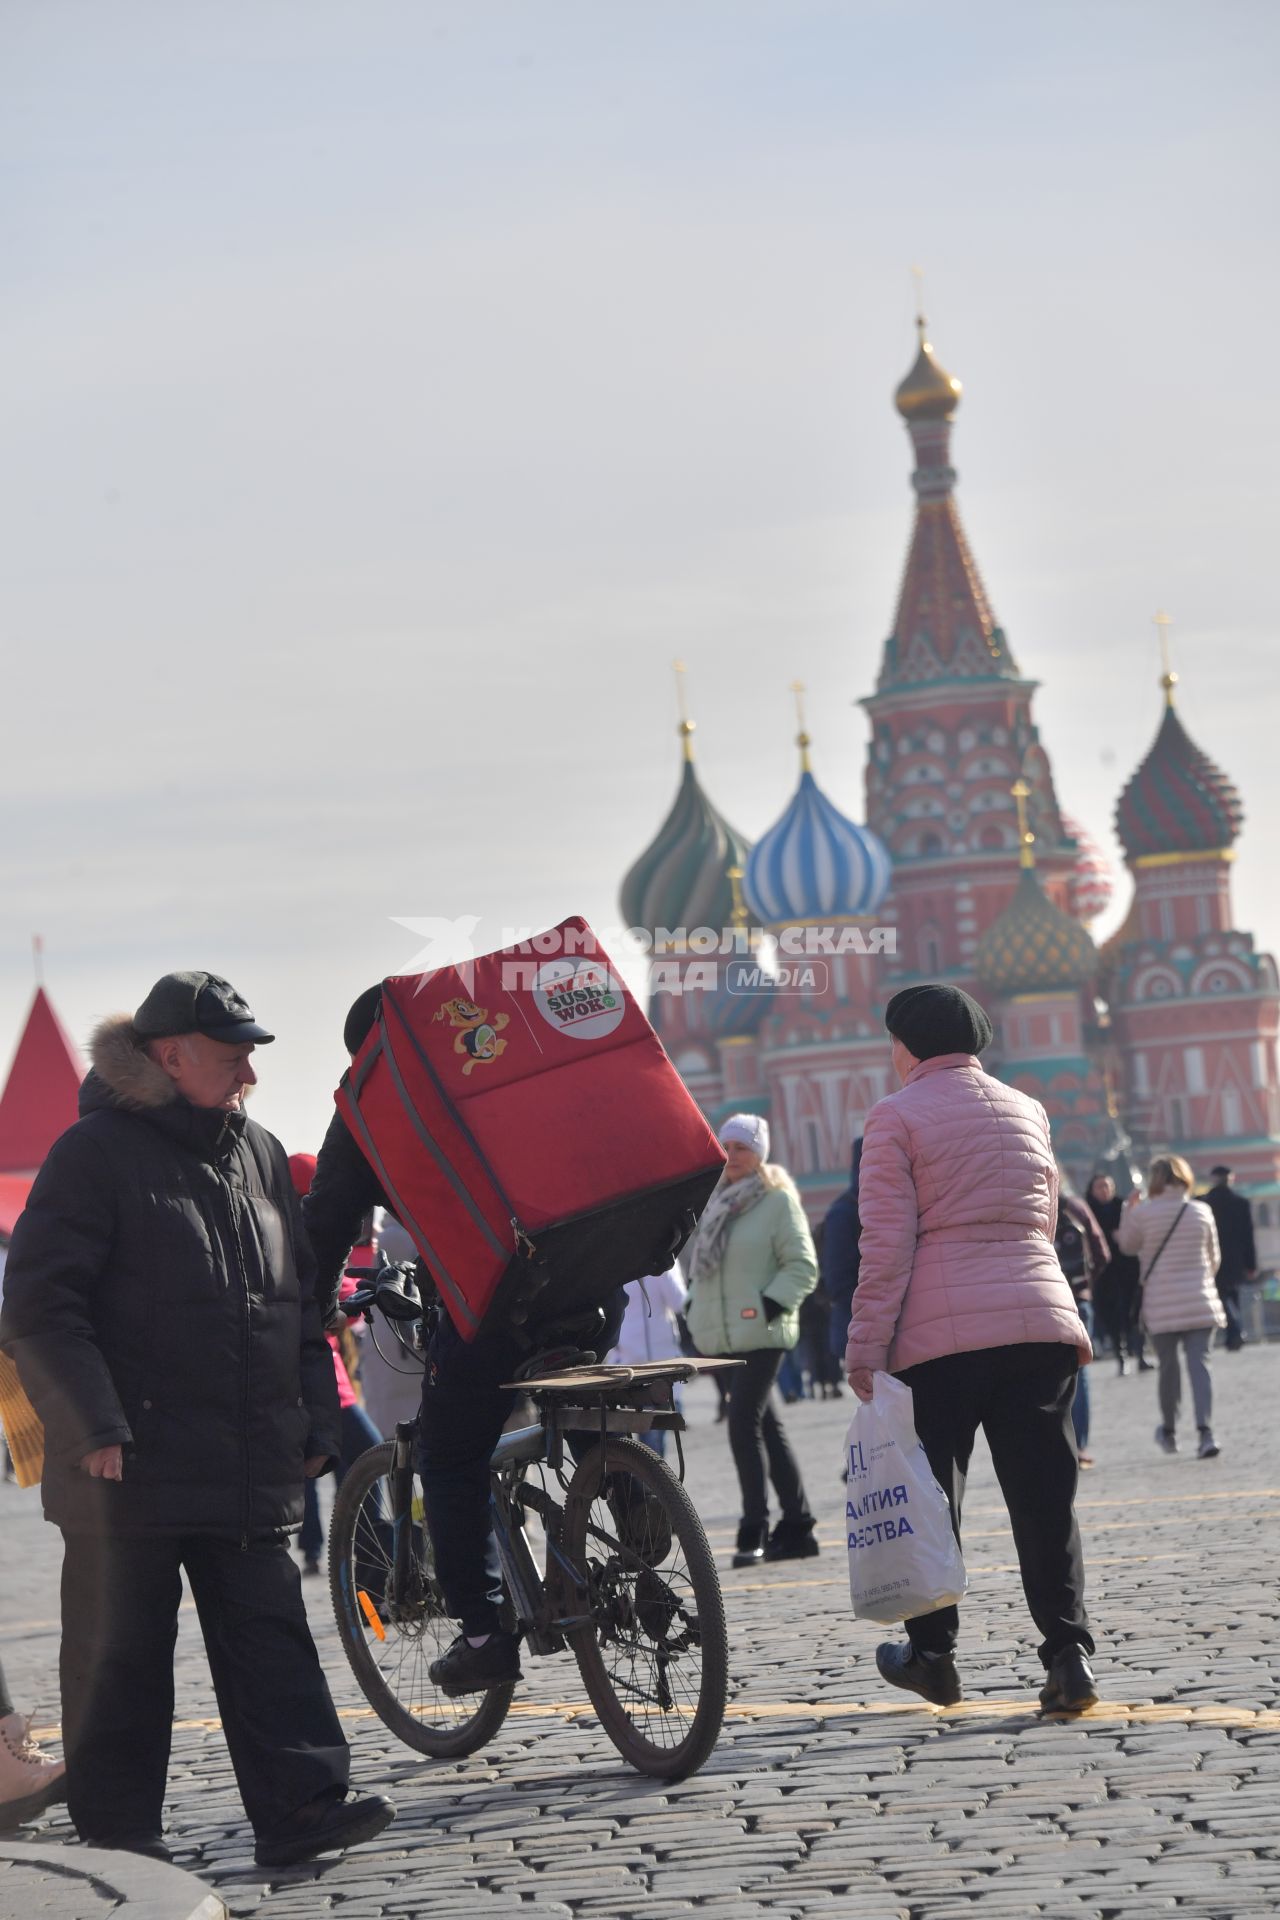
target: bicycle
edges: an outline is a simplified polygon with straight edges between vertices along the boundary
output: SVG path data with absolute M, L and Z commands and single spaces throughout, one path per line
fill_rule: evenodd
M 682 1417 L 675 1402 L 674 1385 L 724 1362 L 687 1360 L 630 1367 L 597 1366 L 592 1355 L 551 1354 L 529 1362 L 513 1385 L 533 1400 L 538 1420 L 502 1436 L 491 1459 L 491 1511 L 512 1626 L 535 1658 L 571 1650 L 600 1723 L 621 1756 L 641 1773 L 676 1780 L 700 1768 L 717 1743 L 727 1695 L 728 1642 L 719 1578 L 701 1522 L 683 1486 Z M 511 1707 L 515 1683 L 493 1686 L 481 1694 L 450 1698 L 434 1686 L 427 1671 L 455 1634 L 435 1574 L 415 1461 L 416 1423 L 398 1423 L 394 1438 L 360 1456 L 337 1490 L 330 1532 L 330 1585 L 343 1647 L 361 1691 L 384 1723 L 415 1750 L 444 1759 L 470 1754 L 494 1737 Z M 403 1270 L 385 1267 L 343 1304 L 348 1315 L 376 1308 L 391 1325 L 404 1351 L 422 1358 L 421 1306 Z M 631 1436 L 658 1428 L 675 1434 L 679 1479 L 656 1453 Z M 576 1465 L 567 1457 L 566 1434 L 599 1432 L 599 1439 Z M 537 1516 L 546 1541 L 545 1568 L 540 1572 L 525 1529 L 528 1515 Z

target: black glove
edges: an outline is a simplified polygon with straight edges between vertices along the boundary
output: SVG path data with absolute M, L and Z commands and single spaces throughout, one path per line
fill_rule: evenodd
M 786 1312 L 786 1308 L 779 1302 L 767 1296 L 762 1296 L 762 1303 L 767 1321 L 771 1323 L 777 1318 Z

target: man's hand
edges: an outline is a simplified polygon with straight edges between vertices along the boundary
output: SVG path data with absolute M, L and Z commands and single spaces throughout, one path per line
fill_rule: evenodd
M 329 1456 L 312 1456 L 304 1461 L 304 1471 L 307 1478 L 314 1478 L 320 1475 L 328 1464 Z
M 83 1457 L 79 1466 L 92 1477 L 112 1480 L 118 1482 L 122 1481 L 123 1451 L 119 1444 L 95 1450 Z
M 847 1376 L 850 1386 L 858 1399 L 864 1403 L 872 1401 L 874 1393 L 874 1375 L 871 1369 L 864 1367 L 857 1367 L 850 1370 Z

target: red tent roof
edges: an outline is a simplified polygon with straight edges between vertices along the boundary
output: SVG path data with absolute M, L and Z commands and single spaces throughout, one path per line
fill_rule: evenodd
M 0 1174 L 0 1244 L 6 1244 L 11 1237 L 16 1220 L 24 1208 L 33 1182 L 32 1175 Z
M 33 1173 L 39 1169 L 53 1141 L 78 1118 L 78 1091 L 86 1071 L 75 1047 L 62 1026 L 42 986 L 36 992 L 0 1101 L 0 1174 Z

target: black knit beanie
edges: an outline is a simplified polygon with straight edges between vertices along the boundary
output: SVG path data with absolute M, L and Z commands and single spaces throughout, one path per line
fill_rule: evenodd
M 977 1055 L 993 1040 L 993 1027 L 984 1009 L 960 988 L 944 984 L 930 983 L 903 988 L 889 1000 L 884 1018 L 889 1035 L 900 1040 L 917 1059 L 922 1060 L 949 1053 Z

